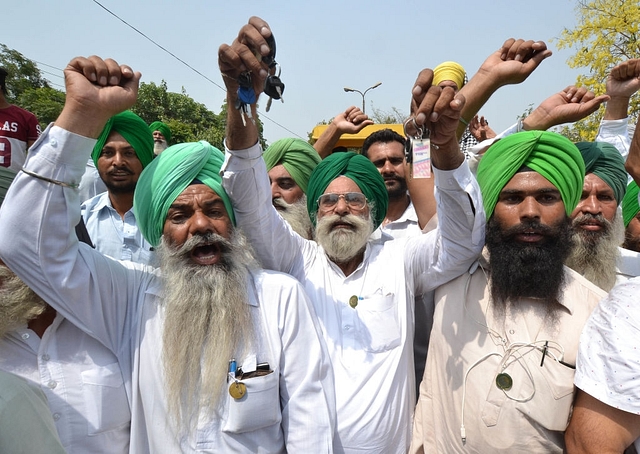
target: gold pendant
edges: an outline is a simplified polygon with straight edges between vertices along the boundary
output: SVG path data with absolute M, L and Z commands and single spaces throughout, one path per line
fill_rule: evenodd
M 246 385 L 243 383 L 236 381 L 235 381 L 230 385 L 229 390 L 229 392 L 232 397 L 237 400 L 237 399 L 241 399 L 246 393 Z
M 355 308 L 358 304 L 358 297 L 355 295 L 354 295 L 350 297 L 349 302 L 350 307 Z
M 512 378 L 506 373 L 501 373 L 496 376 L 496 386 L 500 389 L 504 391 L 508 391 L 512 388 L 513 382 Z

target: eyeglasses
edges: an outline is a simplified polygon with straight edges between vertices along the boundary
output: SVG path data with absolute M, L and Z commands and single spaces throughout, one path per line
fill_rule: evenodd
M 335 207 L 341 197 L 342 197 L 349 208 L 357 210 L 362 210 L 366 206 L 367 200 L 364 194 L 356 192 L 349 192 L 344 194 L 328 193 L 320 196 L 317 201 L 318 205 L 321 210 L 329 210 Z

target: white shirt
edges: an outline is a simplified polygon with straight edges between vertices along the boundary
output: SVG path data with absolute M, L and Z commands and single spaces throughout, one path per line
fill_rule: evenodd
M 627 159 L 631 142 L 628 127 L 628 118 L 622 118 L 624 119 L 608 120 L 601 120 L 597 136 L 595 141 L 606 142 L 616 147 L 625 160 Z
M 0 369 L 21 376 L 40 388 L 45 395 L 62 445 L 69 454 L 84 454 L 94 452 L 121 454 L 128 452 L 129 444 L 131 414 L 121 371 L 114 354 L 101 344 L 80 330 L 58 313 L 53 322 L 46 330 L 42 338 L 25 326 L 0 339 Z
M 628 280 L 634 277 L 640 276 L 640 253 L 620 247 L 618 249 L 620 254 L 617 258 L 616 263 L 616 284 L 619 284 Z
M 413 365 L 414 297 L 436 287 L 464 272 L 481 251 L 484 238 L 484 216 L 479 189 L 466 164 L 453 171 L 435 171 L 440 229 L 405 240 L 370 241 L 366 247 L 363 261 L 351 275 L 345 276 L 339 267 L 328 259 L 322 247 L 293 233 L 272 206 L 268 175 L 258 145 L 245 150 L 228 151 L 223 183 L 233 203 L 238 225 L 244 231 L 265 267 L 290 273 L 302 282 L 316 310 L 331 357 L 335 375 L 338 441 L 336 452 L 379 454 L 406 453 L 410 442 L 412 417 L 415 400 Z M 355 309 L 349 306 L 352 295 L 360 298 Z
M 65 317 L 106 345 L 118 358 L 131 404 L 131 453 L 241 452 L 246 453 L 331 452 L 333 429 L 334 401 L 331 368 L 310 304 L 299 284 L 286 275 L 264 271 L 255 272 L 247 284 L 252 315 L 263 331 L 254 353 L 258 362 L 268 362 L 274 373 L 244 381 L 247 387 L 246 400 L 236 402 L 224 389 L 226 400 L 218 418 L 203 414 L 192 438 L 179 437 L 168 416 L 162 362 L 163 311 L 160 270 L 134 263 L 114 261 L 84 244 L 79 244 L 72 232 L 80 217 L 80 202 L 76 191 L 19 173 L 0 210 L 0 229 L 21 225 L 22 235 L 0 238 L 0 254 L 4 262 L 27 284 Z M 43 133 L 27 159 L 27 167 L 34 173 L 59 181 L 76 182 L 81 178 L 87 159 L 86 153 L 94 147 L 95 140 L 79 136 L 53 126 Z
M 156 255 L 152 247 L 144 238 L 138 226 L 132 209 L 126 212 L 124 218 L 112 207 L 108 192 L 104 192 L 84 202 L 81 207 L 81 214 L 92 242 L 97 250 L 102 253 L 118 260 L 127 260 L 148 265 L 157 266 L 159 265 Z
M 640 306 L 637 301 L 640 290 L 640 278 L 635 278 L 613 288 L 605 299 L 595 308 L 582 332 L 578 353 L 575 380 L 576 386 L 596 399 L 612 407 L 634 414 L 640 414 L 640 351 L 637 347 L 640 327 Z M 636 449 L 640 450 L 640 438 L 634 442 Z
M 79 184 L 80 200 L 85 201 L 96 196 L 97 195 L 107 191 L 106 186 L 101 178 L 92 158 L 87 161 L 85 172 L 83 175 Z

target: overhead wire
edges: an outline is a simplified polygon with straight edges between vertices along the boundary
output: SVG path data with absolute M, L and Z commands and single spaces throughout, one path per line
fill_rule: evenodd
M 96 0 L 91 0 L 108 13 L 142 36 L 156 46 L 177 60 L 202 77 L 226 93 L 226 89 L 192 66 L 172 52 L 167 49 L 148 36 L 137 28 L 130 24 Z M 263 113 L 261 113 L 261 117 L 271 122 L 297 137 L 302 139 L 302 137 L 276 121 L 270 118 Z

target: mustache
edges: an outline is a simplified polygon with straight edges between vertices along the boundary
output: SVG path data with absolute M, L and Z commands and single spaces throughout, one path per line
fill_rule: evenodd
M 584 225 L 590 223 L 590 221 L 596 221 L 603 226 L 608 226 L 612 223 L 606 219 L 601 213 L 599 214 L 584 213 L 579 215 L 573 219 L 572 224 L 574 227 Z
M 544 236 L 548 237 L 557 235 L 557 228 L 552 227 L 545 224 L 543 224 L 538 221 L 524 221 L 519 224 L 510 228 L 504 229 L 502 234 L 503 238 L 508 240 L 512 239 L 518 235 L 528 232 L 533 231 Z
M 107 173 L 107 174 L 112 175 L 115 173 L 123 173 L 123 172 L 127 174 L 132 175 L 135 173 L 128 168 L 126 167 L 115 167 L 117 168 L 110 169 Z
M 286 210 L 286 209 L 290 208 L 292 204 L 287 203 L 283 198 L 279 197 L 272 199 L 272 204 L 276 207 L 282 208 Z
M 170 255 L 176 257 L 187 258 L 194 249 L 198 247 L 210 246 L 214 245 L 218 247 L 222 253 L 228 253 L 232 251 L 233 247 L 232 243 L 221 235 L 211 232 L 204 234 L 196 234 L 187 240 L 182 246 L 175 248 L 171 247 Z

